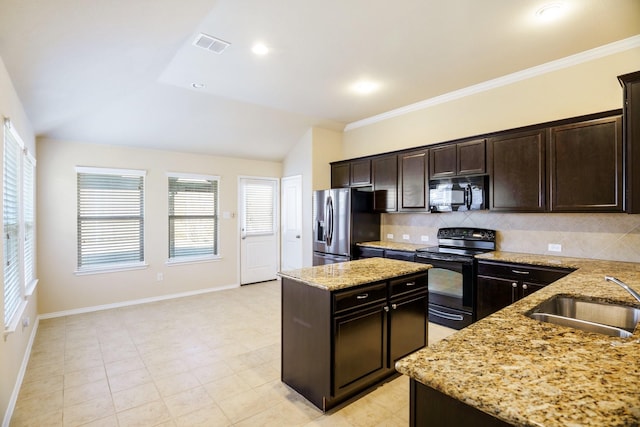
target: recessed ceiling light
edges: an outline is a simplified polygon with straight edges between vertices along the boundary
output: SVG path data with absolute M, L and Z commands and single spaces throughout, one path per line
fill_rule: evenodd
M 563 3 L 557 2 L 553 2 L 555 3 L 550 3 L 543 6 L 536 11 L 536 16 L 541 19 L 547 21 L 555 19 L 562 15 L 564 11 L 565 7 Z
M 256 43 L 252 48 L 252 52 L 257 55 L 261 55 L 261 56 L 265 55 L 269 53 L 269 49 L 265 44 L 261 43 Z
M 201 89 L 206 87 L 207 86 L 203 83 L 192 83 L 191 86 L 192 88 L 197 89 Z
M 378 90 L 380 86 L 380 84 L 376 82 L 368 80 L 362 80 L 355 83 L 350 88 L 355 92 L 359 94 L 364 95 L 370 94 Z

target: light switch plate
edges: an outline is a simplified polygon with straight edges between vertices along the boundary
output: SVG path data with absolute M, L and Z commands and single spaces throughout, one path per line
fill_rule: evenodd
M 562 250 L 562 245 L 560 244 L 550 244 L 552 243 L 548 244 L 548 251 L 553 252 L 561 252 Z

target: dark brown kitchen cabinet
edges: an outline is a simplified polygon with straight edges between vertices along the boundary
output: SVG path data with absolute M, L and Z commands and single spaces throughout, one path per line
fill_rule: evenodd
M 485 139 L 479 139 L 470 141 L 448 144 L 430 149 L 430 179 L 451 178 L 449 177 L 483 174 L 486 172 L 485 155 L 485 147 L 486 143 Z
M 415 261 L 415 251 L 409 251 L 389 249 L 375 247 L 363 246 L 357 246 L 357 258 L 360 259 L 377 257 L 401 260 L 413 262 Z
M 542 212 L 546 210 L 546 133 L 544 129 L 503 135 L 487 139 L 487 167 L 490 178 L 490 209 L 496 211 L 525 212 Z
M 558 126 L 550 128 L 549 161 L 549 190 L 550 212 L 576 212 L 585 211 L 622 212 L 624 208 L 623 195 L 623 164 L 621 116 L 617 116 Z
M 640 71 L 627 74 L 617 77 L 623 86 L 623 133 L 624 145 L 626 160 L 625 164 L 626 168 L 625 177 L 626 189 L 625 193 L 626 205 L 626 212 L 631 213 L 640 213 Z
M 398 179 L 398 211 L 429 211 L 428 196 L 428 149 L 409 152 L 398 154 L 398 166 L 399 170 Z
M 301 394 L 320 409 L 325 411 L 395 374 L 395 361 L 427 345 L 427 326 L 428 286 L 427 273 L 418 273 L 331 292 L 286 277 L 282 277 L 282 346 L 281 377 L 283 381 Z
M 573 269 L 535 266 L 522 264 L 478 260 L 477 279 L 477 319 L 479 320 L 525 297 L 547 285 L 565 276 L 573 271 Z
M 397 211 L 397 193 L 398 175 L 397 154 L 376 157 L 371 160 L 372 174 L 372 182 L 374 194 L 374 210 L 380 212 L 393 212 Z
M 371 185 L 371 158 L 362 159 L 340 162 L 331 163 L 331 188 L 341 188 L 365 186 Z

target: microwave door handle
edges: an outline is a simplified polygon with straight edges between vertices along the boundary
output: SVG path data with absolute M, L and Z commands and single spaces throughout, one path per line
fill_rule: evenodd
M 469 185 L 468 188 L 469 192 L 468 204 L 468 208 L 470 211 L 472 204 L 473 206 L 473 189 L 471 185 Z

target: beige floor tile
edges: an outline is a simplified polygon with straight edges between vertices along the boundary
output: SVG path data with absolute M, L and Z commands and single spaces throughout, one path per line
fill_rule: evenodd
M 203 387 L 196 387 L 165 398 L 164 401 L 171 414 L 174 418 L 187 414 L 214 404 L 214 401 Z
M 232 426 L 231 421 L 227 418 L 219 407 L 215 404 L 212 404 L 205 407 L 185 415 L 177 417 L 175 421 L 178 427 L 195 427 L 199 426 L 206 427 L 214 426 L 219 427 L 223 427 Z
M 247 391 L 216 402 L 220 407 L 226 416 L 234 423 L 241 421 L 268 409 L 272 406 L 271 403 L 264 400 L 261 395 L 252 390 Z
M 116 415 L 110 415 L 110 416 L 93 421 L 86 424 L 83 424 L 82 427 L 118 427 L 118 421 Z
M 27 383 L 35 381 L 41 381 L 51 377 L 63 375 L 64 373 L 64 365 L 60 363 L 56 363 L 42 364 L 37 366 L 33 366 L 29 362 L 24 378 L 23 383 Z
M 107 362 L 105 359 L 105 366 L 106 372 L 109 377 L 113 377 L 121 374 L 145 368 L 145 365 L 140 357 L 136 354 L 132 357 L 115 361 Z
M 237 371 L 237 375 L 253 388 L 257 387 L 272 381 L 280 378 L 280 370 L 273 369 L 273 368 L 267 365 L 263 365 L 256 367 L 238 372 Z
M 149 374 L 145 367 L 128 372 L 122 373 L 112 376 L 108 376 L 110 386 L 112 393 L 135 387 L 141 385 L 152 382 L 152 378 Z
M 145 384 L 113 393 L 112 396 L 116 412 L 124 411 L 141 405 L 160 400 L 161 398 L 159 393 L 153 381 Z
M 56 411 L 44 414 L 24 413 L 14 413 L 9 426 L 16 427 L 62 427 L 63 410 L 60 409 Z
M 19 399 L 27 399 L 43 395 L 50 394 L 54 392 L 63 390 L 64 378 L 62 375 L 57 375 L 50 377 L 35 381 L 26 383 L 22 385 L 19 396 Z
M 251 390 L 251 387 L 238 376 L 234 374 L 203 385 L 211 397 L 217 402 Z
M 66 389 L 79 386 L 90 383 L 96 382 L 102 380 L 106 380 L 106 374 L 103 366 L 98 366 L 64 373 L 64 388 Z
M 57 414 L 58 412 L 62 413 L 63 407 L 63 391 L 59 390 L 48 394 L 39 395 L 28 399 L 18 398 L 14 412 L 13 417 L 20 420 L 22 422 L 24 422 L 32 417 L 38 419 L 43 417 L 46 419 L 48 414 Z
M 184 373 L 189 371 L 189 367 L 183 360 L 177 359 L 173 359 L 171 360 L 162 362 L 158 364 L 147 364 L 147 369 L 152 377 L 155 379 L 158 379 L 175 375 Z
M 161 423 L 171 421 L 171 416 L 167 408 L 162 401 L 155 401 L 118 413 L 117 416 L 120 427 L 138 427 L 155 426 Z
M 212 364 L 207 365 L 195 368 L 191 372 L 197 377 L 201 384 L 205 384 L 224 378 L 233 374 L 233 372 L 229 366 L 223 361 L 219 361 Z
M 106 398 L 111 396 L 111 393 L 106 377 L 95 382 L 84 384 L 78 386 L 65 388 L 64 393 L 64 406 L 66 407 L 74 405 L 94 399 L 102 397 Z
M 79 426 L 114 414 L 114 409 L 111 395 L 107 397 L 101 397 L 71 406 L 64 408 L 63 425 L 66 426 Z

